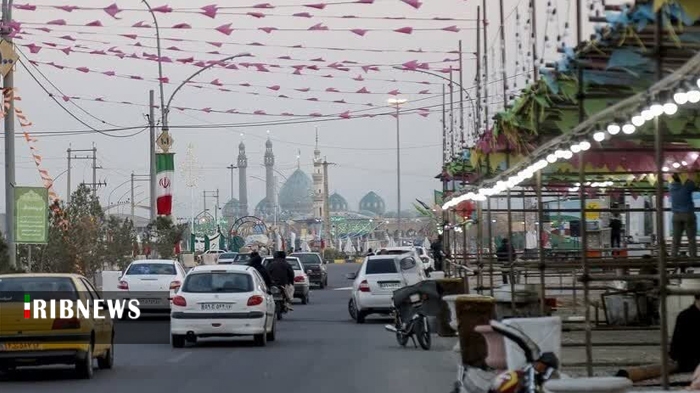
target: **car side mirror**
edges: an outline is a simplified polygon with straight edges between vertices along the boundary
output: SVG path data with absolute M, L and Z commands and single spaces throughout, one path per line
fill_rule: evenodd
M 355 280 L 357 277 L 357 273 L 349 273 L 344 276 L 349 280 Z

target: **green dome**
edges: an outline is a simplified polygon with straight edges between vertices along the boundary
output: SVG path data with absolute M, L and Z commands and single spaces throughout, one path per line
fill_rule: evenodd
M 330 211 L 335 212 L 344 211 L 348 211 L 348 204 L 345 198 L 341 196 L 341 195 L 337 193 L 333 193 L 329 198 Z
M 267 198 L 264 198 L 256 205 L 255 210 L 255 215 L 259 217 L 265 217 L 273 214 L 274 210 L 272 205 L 268 203 Z
M 240 204 L 238 199 L 232 198 L 223 206 L 222 211 L 222 215 L 227 221 L 232 222 L 236 219 L 241 217 Z
M 359 211 L 365 211 L 372 212 L 378 215 L 384 214 L 386 208 L 384 200 L 378 195 L 375 192 L 371 191 L 363 197 L 360 201 L 359 207 Z
M 300 169 L 297 169 L 287 180 L 279 191 L 279 203 L 280 209 L 284 212 L 303 214 L 307 214 L 311 212 L 313 208 L 313 203 L 312 199 L 313 193 L 313 183 L 310 177 Z

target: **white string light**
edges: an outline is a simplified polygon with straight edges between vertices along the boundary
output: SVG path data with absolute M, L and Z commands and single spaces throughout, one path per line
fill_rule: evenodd
M 584 139 L 577 142 L 573 142 L 568 149 L 559 148 L 547 154 L 545 158 L 533 163 L 513 176 L 509 177 L 507 181 L 498 180 L 494 186 L 479 189 L 478 193 L 470 192 L 454 198 L 441 206 L 444 210 L 454 207 L 465 200 L 484 201 L 490 196 L 499 194 L 509 189 L 516 187 L 528 179 L 532 178 L 536 172 L 541 171 L 550 165 L 562 160 L 569 160 L 576 154 L 589 150 L 592 146 L 589 140 Z M 607 133 L 613 136 L 622 132 L 627 135 L 632 134 L 647 121 L 663 115 L 672 116 L 678 112 L 679 107 L 688 103 L 694 104 L 700 102 L 700 79 L 696 79 L 697 88 L 688 84 L 686 91 L 678 90 L 673 94 L 672 100 L 664 104 L 654 103 L 645 108 L 638 113 L 630 117 L 628 122 L 621 126 L 617 121 L 608 124 L 606 128 Z M 610 187 L 614 185 L 611 181 L 602 182 L 586 183 L 583 185 L 598 188 Z M 600 143 L 606 139 L 606 133 L 600 130 L 593 133 L 593 140 Z M 676 162 L 671 165 L 676 169 L 682 166 L 688 166 L 687 162 L 683 161 L 680 163 Z M 578 191 L 581 185 L 577 184 L 568 191 Z M 670 167 L 664 166 L 661 171 L 668 172 Z M 697 159 L 699 154 L 695 153 L 690 158 Z

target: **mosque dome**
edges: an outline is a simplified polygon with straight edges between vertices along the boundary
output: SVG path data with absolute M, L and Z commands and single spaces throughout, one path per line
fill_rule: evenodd
M 313 193 L 313 183 L 310 177 L 300 169 L 297 169 L 287 180 L 281 188 L 279 194 L 279 201 L 280 209 L 285 212 L 300 214 L 307 214 L 311 212 L 313 208 L 313 203 L 312 199 Z
M 364 211 L 375 213 L 377 215 L 383 215 L 386 208 L 384 200 L 378 195 L 375 192 L 371 191 L 363 197 L 360 201 L 359 208 L 360 213 Z
M 222 211 L 222 215 L 227 221 L 232 222 L 241 217 L 240 204 L 238 199 L 232 198 L 223 206 Z
M 263 198 L 256 206 L 255 208 L 255 212 L 256 216 L 263 217 L 274 214 L 273 213 L 273 206 L 269 203 L 268 202 L 267 198 Z
M 329 198 L 329 203 L 330 211 L 335 212 L 348 211 L 348 204 L 345 198 L 341 196 L 341 195 L 337 193 L 333 193 Z

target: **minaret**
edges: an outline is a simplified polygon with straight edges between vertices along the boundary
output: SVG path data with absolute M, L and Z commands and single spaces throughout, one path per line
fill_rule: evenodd
M 238 168 L 239 176 L 239 211 L 241 216 L 247 216 L 248 214 L 247 185 L 247 178 L 246 174 L 247 166 L 247 159 L 245 151 L 245 146 L 242 140 L 239 146 L 239 152 L 237 164 Z
M 323 162 L 318 144 L 318 129 L 316 129 L 316 139 L 313 162 L 313 173 L 312 175 L 314 191 L 313 200 L 313 217 L 316 219 L 322 219 L 324 216 L 323 212 L 324 210 L 324 205 L 323 176 Z
M 274 165 L 274 155 L 272 149 L 272 142 L 268 136 L 266 143 L 266 149 L 264 157 L 264 163 L 266 170 L 266 214 L 272 214 L 275 207 L 275 194 Z

